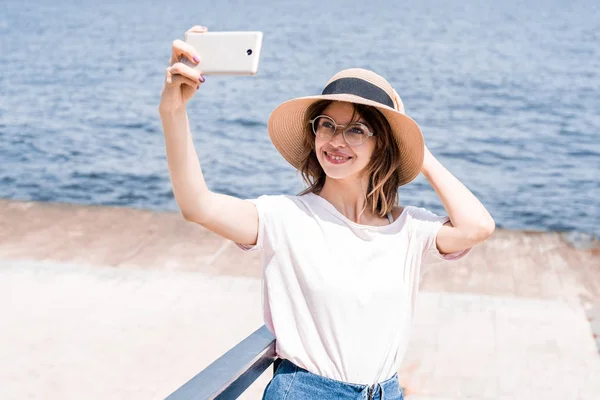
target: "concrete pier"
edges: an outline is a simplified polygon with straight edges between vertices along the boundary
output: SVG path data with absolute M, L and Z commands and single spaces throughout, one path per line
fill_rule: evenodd
M 195 224 L 184 221 L 179 213 L 163 213 L 132 209 L 0 200 L 0 399 L 162 399 L 261 325 L 260 268 L 258 252 L 241 253 L 232 243 Z M 596 241 L 585 249 L 574 249 L 562 234 L 497 230 L 491 239 L 475 248 L 466 259 L 453 263 L 440 262 L 430 267 L 421 284 L 409 353 L 398 374 L 408 400 L 489 399 L 565 399 L 594 400 L 600 397 L 600 366 L 599 339 L 593 336 L 589 313 L 600 304 L 600 247 Z M 273 371 L 269 369 L 241 398 L 259 399 Z

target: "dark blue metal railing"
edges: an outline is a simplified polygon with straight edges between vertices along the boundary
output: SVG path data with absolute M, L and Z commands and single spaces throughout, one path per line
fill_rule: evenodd
M 236 399 L 273 363 L 275 370 L 280 360 L 276 357 L 275 346 L 275 339 L 264 325 L 250 335 L 211 364 L 166 398 L 169 400 L 196 400 L 219 399 Z

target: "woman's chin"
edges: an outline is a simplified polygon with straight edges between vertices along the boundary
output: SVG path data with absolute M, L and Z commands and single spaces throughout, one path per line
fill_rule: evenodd
M 340 180 L 352 177 L 356 174 L 356 171 L 351 170 L 347 169 L 337 168 L 331 168 L 325 167 L 323 169 L 327 177 L 333 179 Z
M 357 169 L 355 164 L 351 164 L 347 163 L 337 165 L 326 162 L 328 161 L 318 160 L 321 166 L 327 177 L 338 180 L 349 178 L 359 175 L 360 169 Z

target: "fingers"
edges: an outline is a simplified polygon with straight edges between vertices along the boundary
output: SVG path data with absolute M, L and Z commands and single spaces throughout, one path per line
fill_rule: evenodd
M 178 62 L 167 68 L 167 79 L 169 75 L 175 76 L 173 75 L 181 75 L 198 83 L 203 83 L 205 80 L 200 71 L 190 67 L 180 62 Z
M 396 89 L 392 89 L 393 91 L 393 98 L 394 108 L 402 113 L 405 113 L 403 102 L 398 94 L 395 90 Z
M 172 54 L 170 62 L 170 66 L 180 61 L 184 58 L 186 58 L 196 66 L 200 60 L 199 56 L 193 47 L 187 43 L 178 39 L 172 42 Z M 197 33 L 203 33 L 208 31 L 208 28 L 201 26 L 197 25 L 188 30 L 186 33 L 192 32 Z
M 169 65 L 166 71 L 166 84 L 170 86 L 178 86 L 182 84 L 186 84 L 199 89 L 199 85 L 205 81 L 200 71 L 194 69 L 200 62 L 199 56 L 193 46 L 181 40 L 177 39 L 172 42 L 172 53 Z M 209 31 L 206 27 L 198 25 L 191 28 L 186 32 L 201 33 Z
M 178 62 L 182 61 L 183 57 L 190 61 L 193 65 L 197 65 L 200 61 L 200 59 L 195 49 L 189 44 L 181 40 L 178 39 L 173 41 L 172 46 L 172 57 L 171 55 L 170 66 Z
M 199 32 L 197 33 L 207 32 L 208 30 L 208 28 L 203 26 L 197 25 L 189 29 L 186 33 L 189 32 Z
M 199 89 L 199 88 L 202 83 L 184 76 L 180 75 L 171 75 L 167 77 L 167 78 L 166 86 L 177 87 L 183 85 L 187 85 L 195 89 Z

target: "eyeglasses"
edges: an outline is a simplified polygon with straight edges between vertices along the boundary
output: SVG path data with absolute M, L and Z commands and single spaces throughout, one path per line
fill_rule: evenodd
M 347 125 L 338 125 L 330 116 L 321 115 L 309 121 L 312 127 L 313 133 L 318 137 L 325 140 L 330 139 L 335 133 L 338 127 L 342 127 L 342 131 L 344 139 L 349 146 L 358 146 L 365 142 L 369 137 L 374 135 L 365 124 L 358 122 L 352 122 Z

